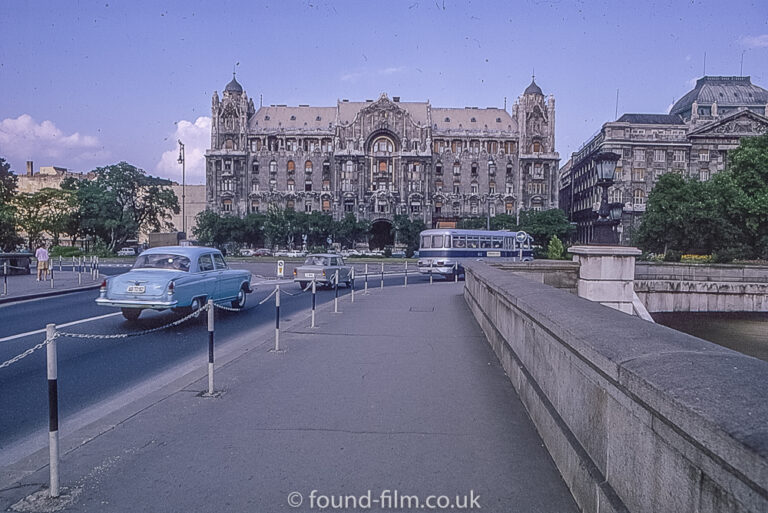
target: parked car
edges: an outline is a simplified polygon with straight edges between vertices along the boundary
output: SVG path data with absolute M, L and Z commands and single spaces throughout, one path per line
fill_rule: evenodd
M 119 250 L 117 253 L 118 256 L 135 256 L 136 252 L 134 248 L 127 247 Z
M 268 249 L 264 248 L 259 249 L 255 250 L 254 255 L 255 256 L 272 256 L 272 251 Z
M 248 248 L 244 248 L 239 251 L 241 257 L 242 256 L 254 256 L 255 254 L 255 250 Z
M 344 283 L 348 288 L 351 284 L 352 276 L 352 267 L 345 265 L 343 259 L 340 255 L 327 253 L 328 254 L 312 254 L 308 255 L 303 265 L 296 267 L 293 272 L 295 281 L 304 289 L 313 280 L 319 285 L 326 285 L 330 286 L 334 285 L 335 274 L 338 269 L 339 276 L 339 284 Z
M 170 309 L 185 314 L 199 310 L 210 298 L 218 303 L 230 303 L 233 308 L 242 309 L 246 302 L 246 294 L 252 292 L 250 271 L 229 269 L 220 251 L 214 248 L 170 246 L 153 248 L 142 252 L 137 258 L 132 269 L 127 273 L 110 277 L 102 282 L 96 303 L 101 306 L 118 307 L 127 320 L 135 321 L 144 309 L 161 310 Z

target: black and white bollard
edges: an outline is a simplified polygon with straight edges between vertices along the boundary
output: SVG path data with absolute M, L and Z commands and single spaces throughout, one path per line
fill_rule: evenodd
M 382 261 L 381 266 L 381 275 L 380 288 L 383 289 L 384 287 L 384 264 Z
M 368 294 L 368 265 L 366 262 L 365 266 L 364 283 L 364 294 Z
M 53 289 L 55 288 L 54 279 L 54 267 L 51 263 L 50 268 L 50 288 Z
M 279 283 L 276 287 L 275 304 L 276 309 L 275 324 L 275 343 L 274 352 L 277 353 L 280 351 L 279 346 L 279 332 L 280 310 L 280 288 Z
M 334 275 L 335 286 L 334 311 L 334 313 L 339 313 L 338 310 L 338 305 L 339 283 L 339 271 L 337 268 Z
M 430 280 L 429 283 L 432 284 L 433 282 L 433 262 L 434 261 L 430 260 L 429 279 Z
M 408 281 L 408 263 L 406 260 L 405 265 L 404 283 L 404 287 L 407 287 Z
M 207 305 L 208 309 L 207 311 L 208 343 L 208 395 L 214 395 L 214 309 L 213 300 L 209 298 Z
M 454 282 L 457 283 L 458 281 L 458 263 L 455 263 L 454 266 Z
M 50 497 L 59 497 L 59 446 L 58 423 L 58 401 L 57 378 L 57 351 L 55 335 L 56 331 L 55 324 L 47 324 L 46 329 L 46 339 L 48 343 L 46 347 L 47 365 L 48 395 L 49 417 L 49 454 L 50 462 L 49 466 L 50 482 Z
M 59 270 L 61 273 L 62 269 L 62 257 L 60 254 L 59 259 Z
M 3 295 L 7 295 L 8 293 L 7 279 L 8 271 L 8 263 L 7 261 L 3 263 Z
M 316 328 L 315 321 L 316 299 L 316 282 L 314 278 L 312 281 L 312 289 L 311 312 L 311 328 Z
M 354 267 L 352 267 L 351 272 L 350 282 L 351 286 L 351 302 L 354 303 L 355 293 L 355 271 Z

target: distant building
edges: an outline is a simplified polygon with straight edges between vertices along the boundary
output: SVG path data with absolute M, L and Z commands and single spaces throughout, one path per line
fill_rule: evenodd
M 675 103 L 668 114 L 625 114 L 615 121 L 605 123 L 599 132 L 582 146 L 560 170 L 560 184 L 559 205 L 577 226 L 577 240 L 583 243 L 591 241 L 592 227 L 600 201 L 601 188 L 597 187 L 594 159 L 597 154 L 608 151 L 619 154 L 621 158 L 617 164 L 615 185 L 609 189 L 609 201 L 624 203 L 624 208 L 619 229 L 621 244 L 629 244 L 646 204 L 647 197 L 661 175 L 672 172 L 706 181 L 714 174 L 726 168 L 728 151 L 737 147 L 742 137 L 760 135 L 768 130 L 768 91 L 751 83 L 750 77 L 729 77 L 705 76 L 697 81 L 696 87 Z
M 73 178 L 78 180 L 95 178 L 93 173 L 82 173 L 70 172 L 65 168 L 54 166 L 41 166 L 38 173 L 33 173 L 33 161 L 26 161 L 26 174 L 17 176 L 17 192 L 24 193 L 34 193 L 39 191 L 44 188 L 48 188 L 59 189 L 63 181 L 67 178 Z
M 557 206 L 557 170 L 560 158 L 555 149 L 555 100 L 546 96 L 533 80 L 509 112 L 504 108 L 438 108 L 427 102 L 404 102 L 383 93 L 376 101 L 353 102 L 342 100 L 330 107 L 272 105 L 256 108 L 235 78 L 224 89 L 222 98 L 213 93 L 211 146 L 206 155 L 207 204 L 213 211 L 243 216 L 252 212 L 265 212 L 270 205 L 306 211 L 320 211 L 338 219 L 349 213 L 376 222 L 390 223 L 394 214 L 406 214 L 432 225 L 440 220 L 518 212 L 522 209 L 547 209 Z
M 185 211 L 187 223 L 186 224 L 187 231 L 186 236 L 190 239 L 194 238 L 193 231 L 196 225 L 195 218 L 198 214 L 206 209 L 205 185 L 185 185 L 186 207 Z M 177 197 L 179 206 L 179 213 L 172 216 L 171 222 L 177 231 L 183 231 L 182 210 L 182 186 L 175 184 L 170 187 Z

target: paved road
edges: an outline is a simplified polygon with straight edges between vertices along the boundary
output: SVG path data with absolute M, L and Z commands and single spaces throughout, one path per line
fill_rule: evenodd
M 100 340 L 60 338 L 58 354 L 59 366 L 60 413 L 64 422 L 93 407 L 82 423 L 106 412 L 110 399 L 114 403 L 120 395 L 151 380 L 170 380 L 186 369 L 190 361 L 204 362 L 207 354 L 207 337 L 204 324 L 186 324 L 153 334 L 128 339 Z M 5 361 L 44 339 L 41 333 L 15 338 L 10 337 L 42 329 L 50 322 L 60 325 L 87 320 L 61 329 L 70 332 L 104 334 L 127 333 L 162 326 L 178 318 L 171 312 L 144 312 L 137 324 L 127 323 L 118 312 L 94 305 L 94 291 L 88 291 L 0 306 L 0 361 Z M 0 372 L 0 466 L 40 446 L 47 424 L 47 390 L 45 371 L 45 351 L 39 351 Z M 274 304 L 271 300 L 261 307 L 256 304 L 273 290 L 274 284 L 258 285 L 257 291 L 249 296 L 246 310 L 237 314 L 224 312 L 219 315 L 216 332 L 217 346 L 223 346 L 235 340 L 245 331 L 261 330 L 264 334 L 274 329 Z M 297 296 L 281 295 L 281 321 L 288 322 L 296 313 L 309 310 L 310 294 L 302 294 L 297 284 L 289 283 L 282 288 Z M 318 305 L 333 300 L 334 291 L 321 289 L 318 293 Z M 274 275 L 274 264 L 261 264 L 264 268 L 252 268 L 253 274 Z M 402 285 L 402 276 L 387 276 L 385 286 Z M 125 272 L 125 268 L 102 266 L 102 272 Z M 424 282 L 427 278 L 411 275 L 408 283 Z M 348 289 L 340 288 L 341 296 L 349 293 Z M 369 285 L 379 287 L 378 279 Z M 356 287 L 362 290 L 362 281 Z

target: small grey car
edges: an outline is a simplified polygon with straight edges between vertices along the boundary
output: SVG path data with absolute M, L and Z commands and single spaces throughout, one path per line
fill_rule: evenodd
M 351 284 L 352 278 L 352 267 L 344 264 L 343 259 L 339 254 L 311 254 L 307 256 L 303 265 L 299 266 L 294 269 L 294 281 L 299 283 L 303 290 L 314 280 L 319 285 L 324 285 L 333 286 L 335 282 L 335 275 L 337 270 L 339 284 L 344 283 L 348 288 Z

